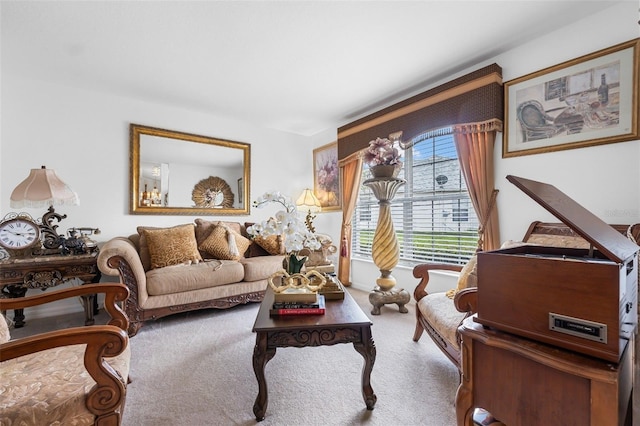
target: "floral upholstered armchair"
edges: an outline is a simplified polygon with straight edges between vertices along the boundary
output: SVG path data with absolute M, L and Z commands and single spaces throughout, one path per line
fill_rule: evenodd
M 130 356 L 127 331 L 128 319 L 116 303 L 124 301 L 128 296 L 128 288 L 121 284 L 105 284 L 86 285 L 48 292 L 40 295 L 11 299 L 0 299 L 0 312 L 29 307 L 67 298 L 105 293 L 105 308 L 112 318 L 107 325 L 94 325 L 57 330 L 18 339 L 10 340 L 10 331 L 4 315 L 0 315 L 0 425 L 50 424 L 97 425 L 120 425 L 128 380 Z

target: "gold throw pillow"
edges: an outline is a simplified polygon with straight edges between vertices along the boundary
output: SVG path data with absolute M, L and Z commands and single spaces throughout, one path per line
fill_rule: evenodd
M 150 259 L 150 268 L 155 269 L 184 263 L 188 264 L 200 262 L 202 259 L 198 251 L 193 224 L 186 224 L 170 228 L 152 229 L 146 229 L 142 231 L 148 247 Z
M 254 237 L 253 241 L 265 250 L 271 255 L 280 255 L 285 253 L 283 244 L 281 236 L 277 235 L 271 235 L 269 236 L 258 236 Z

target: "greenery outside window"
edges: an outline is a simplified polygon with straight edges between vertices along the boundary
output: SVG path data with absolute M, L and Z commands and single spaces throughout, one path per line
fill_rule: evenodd
M 419 135 L 413 141 L 413 146 L 403 153 L 403 168 L 399 177 L 406 180 L 406 184 L 401 187 L 391 202 L 392 218 L 400 247 L 400 265 L 413 266 L 420 263 L 431 262 L 464 265 L 476 251 L 478 238 L 478 222 L 459 163 L 451 127 Z M 373 238 L 377 224 L 379 209 L 377 205 L 378 201 L 368 187 L 361 186 L 353 221 L 352 258 L 370 258 Z M 370 170 L 365 166 L 363 170 L 362 181 L 371 178 Z

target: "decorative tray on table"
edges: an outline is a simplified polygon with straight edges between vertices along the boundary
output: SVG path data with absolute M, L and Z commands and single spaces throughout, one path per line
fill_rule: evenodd
M 335 274 L 324 274 L 326 281 L 325 285 L 319 290 L 319 294 L 325 295 L 325 300 L 344 300 L 344 287 L 336 277 Z

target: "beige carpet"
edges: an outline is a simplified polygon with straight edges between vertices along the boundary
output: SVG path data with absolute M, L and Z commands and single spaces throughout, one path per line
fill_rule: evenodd
M 371 316 L 367 293 L 350 288 L 352 294 L 373 321 L 372 332 L 378 354 L 371 377 L 371 384 L 378 398 L 374 411 L 367 411 L 361 393 L 360 381 L 363 359 L 349 343 L 326 347 L 279 349 L 265 369 L 268 386 L 269 401 L 265 419 L 260 425 L 425 425 L 442 426 L 455 425 L 455 392 L 459 381 L 457 371 L 426 335 L 417 343 L 412 340 L 414 328 L 414 305 L 409 306 L 409 314 L 400 314 L 395 305 L 384 306 L 379 316 Z M 256 425 L 252 409 L 258 389 L 252 366 L 252 354 L 256 335 L 251 331 L 258 308 L 257 303 L 226 310 L 206 310 L 171 316 L 145 325 L 131 341 L 132 355 L 131 376 L 123 422 L 124 426 L 161 425 Z

